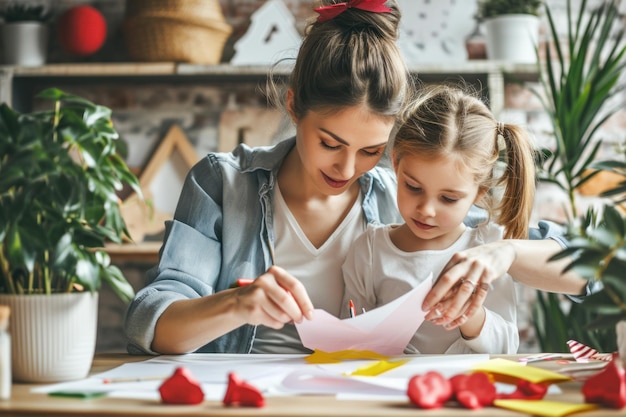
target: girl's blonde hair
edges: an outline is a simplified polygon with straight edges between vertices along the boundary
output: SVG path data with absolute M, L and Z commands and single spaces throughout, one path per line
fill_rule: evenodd
M 414 154 L 431 159 L 447 156 L 457 156 L 463 167 L 473 174 L 475 180 L 484 196 L 477 205 L 487 209 L 497 223 L 505 227 L 505 238 L 527 238 L 535 188 L 535 175 L 534 150 L 528 132 L 519 126 L 497 122 L 485 103 L 475 96 L 457 87 L 439 84 L 422 87 L 404 111 L 393 145 L 393 150 L 396 163 L 406 154 Z M 505 187 L 500 195 L 497 191 L 499 186 Z

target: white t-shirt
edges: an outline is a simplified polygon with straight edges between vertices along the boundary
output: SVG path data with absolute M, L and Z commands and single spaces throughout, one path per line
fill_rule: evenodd
M 431 271 L 435 280 L 452 255 L 467 248 L 502 239 L 503 227 L 489 222 L 474 228 L 467 228 L 457 241 L 445 250 L 428 250 L 412 252 L 402 251 L 393 244 L 389 236 L 390 229 L 399 225 L 370 226 L 363 235 L 358 238 L 351 249 L 343 266 L 343 274 L 345 285 L 344 304 L 353 299 L 357 313 L 364 308 L 368 310 L 384 305 L 409 291 L 429 276 Z M 499 278 L 491 285 L 485 302 L 486 318 L 482 331 L 478 337 L 471 339 L 463 339 L 459 329 L 447 330 L 428 321 L 421 325 L 405 351 L 409 353 L 435 354 L 450 353 L 475 353 L 512 354 L 516 353 L 519 345 L 519 337 L 516 318 L 516 302 L 515 283 L 509 274 Z M 349 317 L 348 313 L 342 311 L 341 318 Z
M 340 315 L 343 287 L 341 268 L 347 253 L 354 240 L 365 231 L 367 225 L 362 212 L 360 193 L 345 218 L 323 245 L 317 248 L 309 241 L 286 204 L 278 187 L 275 188 L 274 223 L 275 245 L 274 250 L 275 262 L 303 283 L 315 308 L 320 308 L 336 316 Z M 294 325 L 288 323 L 280 331 L 258 325 L 251 353 L 299 353 L 311 352 L 303 347 Z

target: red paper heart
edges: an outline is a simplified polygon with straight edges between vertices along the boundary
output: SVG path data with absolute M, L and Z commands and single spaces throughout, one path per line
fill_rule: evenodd
M 450 380 L 454 395 L 457 401 L 467 408 L 472 409 L 478 409 L 483 407 L 492 405 L 496 397 L 496 388 L 488 375 L 483 372 L 477 372 L 469 375 L 465 374 L 454 375 Z
M 442 407 L 445 402 L 452 397 L 452 386 L 449 380 L 439 373 L 435 371 L 431 371 L 421 375 L 416 375 L 411 378 L 408 383 L 407 395 L 412 403 L 421 408 L 429 409 Z
M 160 395 L 163 403 L 170 404 L 200 404 L 204 399 L 204 394 L 201 387 L 201 384 L 196 380 L 188 369 L 184 367 L 178 367 L 172 376 L 163 382 L 163 383 L 159 388 Z
M 548 390 L 548 386 L 544 384 L 537 383 L 533 383 L 529 381 L 523 379 L 518 381 L 516 389 L 514 392 L 506 394 L 498 394 L 497 397 L 499 399 L 512 399 L 535 400 L 543 399 Z
M 227 389 L 222 403 L 227 406 L 235 405 L 257 407 L 263 407 L 265 404 L 264 398 L 258 389 L 245 381 L 240 380 L 236 374 L 231 372 L 228 377 L 229 381 Z
M 613 358 L 604 369 L 586 380 L 583 386 L 582 391 L 586 402 L 591 403 L 597 403 L 611 408 L 620 409 L 626 407 L 626 374 L 623 368 L 619 364 L 619 354 L 613 354 Z

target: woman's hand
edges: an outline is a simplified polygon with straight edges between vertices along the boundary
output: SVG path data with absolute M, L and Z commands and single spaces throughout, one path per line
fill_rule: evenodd
M 443 325 L 449 330 L 465 323 L 468 317 L 472 317 L 482 305 L 488 293 L 489 285 L 499 277 L 507 273 L 516 259 L 516 252 L 514 246 L 508 241 L 498 241 L 467 249 L 455 254 L 445 266 L 433 287 L 425 299 L 422 307 L 424 311 L 429 311 L 425 318 L 438 325 Z
M 219 292 L 203 297 L 178 300 L 172 303 L 162 314 L 157 322 L 152 347 L 155 352 L 171 354 L 177 354 L 191 352 L 219 337 L 245 324 L 259 324 L 278 329 L 288 322 L 300 322 L 303 318 L 311 318 L 313 306 L 302 283 L 280 267 L 273 266 L 248 285 Z
M 302 283 L 283 269 L 274 265 L 263 274 L 249 284 L 237 289 L 235 294 L 238 313 L 246 324 L 262 325 L 276 329 L 282 328 L 285 323 L 294 322 L 299 323 L 305 318 L 310 319 L 312 315 L 313 305 Z

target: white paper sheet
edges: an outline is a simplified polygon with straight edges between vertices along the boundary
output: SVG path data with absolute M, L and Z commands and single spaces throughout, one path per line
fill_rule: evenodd
M 104 384 L 103 379 L 122 378 L 140 378 L 162 375 L 184 365 L 202 385 L 207 400 L 221 400 L 225 392 L 228 372 L 236 372 L 239 376 L 259 389 L 266 397 L 305 394 L 381 395 L 393 398 L 404 395 L 410 376 L 436 369 L 447 377 L 470 369 L 474 364 L 488 360 L 489 355 L 423 355 L 398 357 L 389 360 L 410 359 L 407 363 L 375 377 L 349 376 L 345 375 L 376 361 L 372 360 L 345 361 L 337 364 L 309 364 L 304 359 L 304 355 L 246 355 L 191 354 L 178 356 L 163 356 L 144 361 L 127 363 L 106 372 L 98 374 L 84 380 L 74 381 L 33 388 L 32 392 L 47 393 L 60 390 L 86 392 L 90 391 L 105 392 L 112 397 L 160 401 L 158 389 L 162 382 L 158 380 Z
M 414 289 L 393 301 L 385 305 L 348 319 L 340 319 L 320 309 L 315 309 L 313 318 L 296 324 L 296 328 L 304 346 L 313 350 L 317 349 L 327 352 L 332 352 L 351 349 L 358 350 L 370 350 L 385 355 L 401 355 L 409 342 L 423 321 L 426 314 L 421 307 L 425 297 L 432 286 L 432 273 L 431 276 Z

